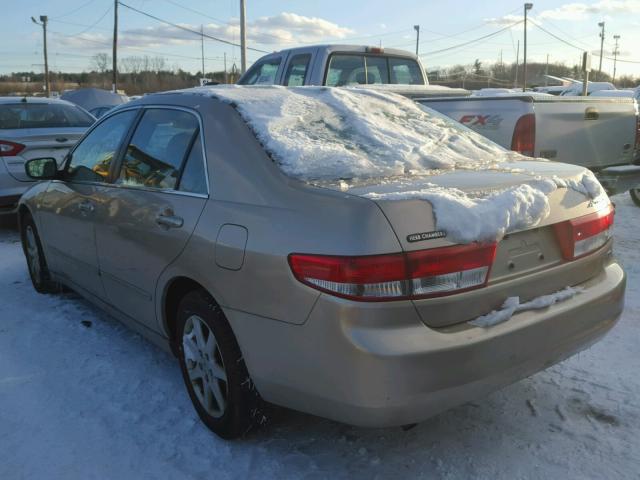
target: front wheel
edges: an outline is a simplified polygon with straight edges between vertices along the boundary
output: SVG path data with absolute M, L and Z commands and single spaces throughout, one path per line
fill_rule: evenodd
M 634 188 L 636 189 L 631 189 L 629 192 L 632 199 L 636 206 L 640 207 L 640 188 Z
M 205 425 L 223 439 L 233 439 L 242 436 L 262 420 L 260 398 L 251 380 L 235 337 L 221 310 L 207 293 L 202 291 L 195 291 L 186 295 L 179 304 L 177 321 L 178 345 L 178 354 L 184 381 L 193 404 L 199 416 Z

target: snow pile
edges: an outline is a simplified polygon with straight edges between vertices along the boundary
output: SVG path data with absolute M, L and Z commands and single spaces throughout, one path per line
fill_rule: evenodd
M 547 195 L 557 188 L 556 183 L 550 180 L 537 180 L 529 184 L 525 183 L 496 192 L 474 195 L 455 188 L 445 188 L 430 184 L 420 190 L 388 193 L 371 193 L 363 195 L 374 200 L 423 199 L 429 201 L 433 207 L 437 229 L 446 231 L 448 238 L 457 243 L 486 242 L 498 241 L 508 232 L 527 229 L 537 225 L 549 215 L 550 209 Z
M 235 106 L 271 156 L 286 174 L 305 181 L 363 178 L 383 178 L 393 176 L 430 174 L 434 169 L 488 168 L 513 158 L 512 154 L 481 136 L 406 98 L 386 92 L 356 88 L 257 86 L 253 87 L 217 86 L 195 90 L 203 91 Z
M 499 310 L 495 310 L 468 322 L 475 326 L 486 328 L 502 323 L 510 319 L 515 313 L 530 310 L 539 310 L 569 299 L 582 292 L 584 288 L 578 287 L 565 287 L 567 288 L 551 294 L 538 297 L 528 302 L 520 303 L 519 297 L 511 297 L 507 298 Z

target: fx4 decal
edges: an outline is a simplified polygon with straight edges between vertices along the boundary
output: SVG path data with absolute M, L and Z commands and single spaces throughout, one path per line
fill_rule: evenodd
M 464 115 L 460 118 L 459 122 L 466 126 L 476 129 L 497 129 L 500 125 L 503 120 L 503 116 L 496 114 L 492 115 Z

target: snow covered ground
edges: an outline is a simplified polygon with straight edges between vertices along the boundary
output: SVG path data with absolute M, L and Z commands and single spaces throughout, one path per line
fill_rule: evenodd
M 616 250 L 629 275 L 626 310 L 619 324 L 602 342 L 561 364 L 475 402 L 448 411 L 405 432 L 400 429 L 373 430 L 356 428 L 290 411 L 279 411 L 271 426 L 233 444 L 219 440 L 201 425 L 185 393 L 176 360 L 72 294 L 59 297 L 37 295 L 31 288 L 16 231 L 0 227 L 0 479 L 11 480 L 25 478 L 67 479 L 256 478 L 336 479 L 349 478 L 452 478 L 521 479 L 538 478 L 593 479 L 638 478 L 640 471 L 640 231 L 640 211 L 627 196 L 617 196 Z

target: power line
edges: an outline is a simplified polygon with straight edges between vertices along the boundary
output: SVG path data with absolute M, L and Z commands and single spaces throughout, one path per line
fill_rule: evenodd
M 445 52 L 466 46 L 470 44 L 478 42 L 484 39 L 487 39 L 497 35 L 523 22 L 523 20 L 520 20 L 504 27 L 496 31 L 468 41 L 449 47 L 424 53 L 419 56 L 422 57 L 429 55 L 433 55 L 439 53 Z
M 53 19 L 57 19 L 66 17 L 71 15 L 86 7 L 95 2 L 95 0 L 89 0 L 78 7 L 66 13 L 56 17 L 53 17 Z
M 585 49 L 581 47 L 577 46 L 549 31 L 538 24 L 534 21 L 530 20 L 537 28 L 558 40 L 559 41 L 577 50 L 584 51 Z M 640 64 L 640 61 L 632 60 L 625 60 L 618 58 L 617 61 L 620 62 L 636 64 Z M 617 60 L 612 57 L 604 56 L 602 57 L 609 60 Z M 595 53 L 594 56 L 599 57 L 601 56 L 597 53 Z M 587 49 L 591 51 L 593 49 L 589 48 Z
M 233 46 L 239 47 L 240 45 L 236 43 L 216 37 L 196 31 L 186 27 L 167 21 L 156 16 L 130 6 L 122 2 L 118 2 L 119 5 L 160 22 L 174 27 L 181 30 L 186 31 L 199 36 L 203 36 L 206 38 L 222 43 Z M 252 47 L 247 47 L 248 50 L 250 50 L 262 53 L 270 53 L 270 52 Z

